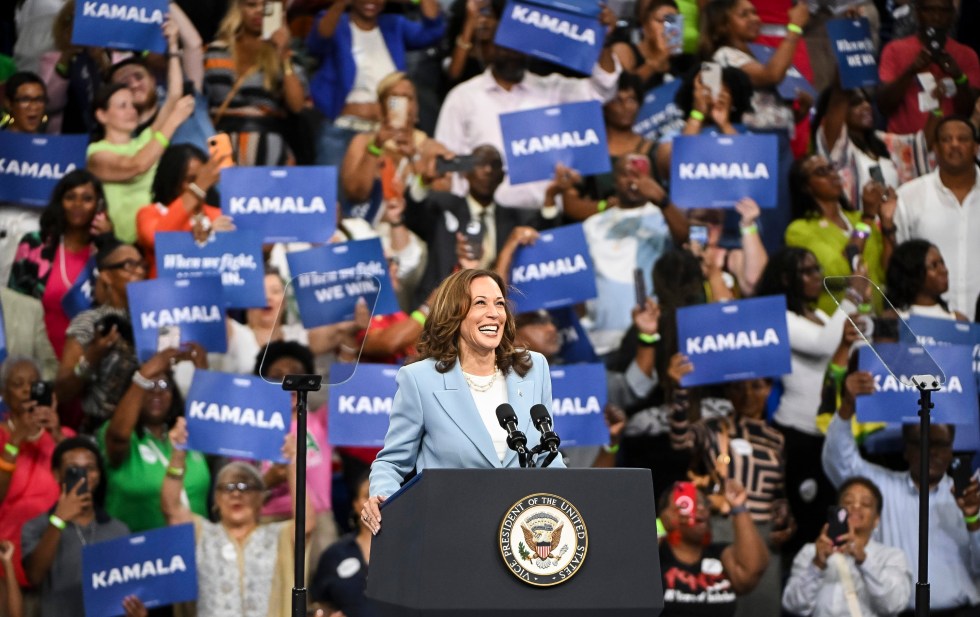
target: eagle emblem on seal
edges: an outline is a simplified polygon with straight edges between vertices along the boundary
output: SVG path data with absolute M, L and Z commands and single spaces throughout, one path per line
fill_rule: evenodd
M 559 548 L 563 526 L 555 516 L 545 513 L 540 513 L 527 521 L 527 525 L 521 523 L 521 528 L 527 545 L 534 548 L 539 559 L 544 560 L 555 558 L 554 551 Z M 525 559 L 530 560 L 534 558 L 532 554 L 528 554 Z

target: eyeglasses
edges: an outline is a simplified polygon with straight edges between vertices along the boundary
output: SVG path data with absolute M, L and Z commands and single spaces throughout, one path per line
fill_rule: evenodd
M 14 103 L 22 107 L 27 107 L 31 105 L 46 105 L 47 101 L 47 97 L 43 96 L 31 97 L 22 96 L 20 97 L 15 97 L 13 100 Z
M 172 388 L 172 384 L 166 379 L 160 378 L 162 379 L 154 380 L 152 382 L 152 386 L 146 389 L 147 391 L 154 392 L 164 392 L 169 390 Z
M 140 259 L 127 259 L 114 264 L 106 264 L 101 267 L 102 270 L 124 270 L 128 272 L 133 272 L 140 269 L 145 271 L 148 267 L 147 261 Z
M 244 482 L 233 482 L 222 484 L 216 486 L 216 490 L 225 493 L 232 493 L 236 492 L 243 493 L 254 491 L 258 491 L 260 487 Z

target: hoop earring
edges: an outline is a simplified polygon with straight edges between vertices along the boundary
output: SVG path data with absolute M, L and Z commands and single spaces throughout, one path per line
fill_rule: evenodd
M 13 123 L 13 119 L 12 115 L 8 112 L 4 111 L 3 115 L 0 119 L 0 129 L 6 128 L 8 126 Z

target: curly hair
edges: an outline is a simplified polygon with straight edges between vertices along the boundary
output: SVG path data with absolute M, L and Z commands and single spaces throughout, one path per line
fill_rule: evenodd
M 807 302 L 803 294 L 803 286 L 802 277 L 799 271 L 804 258 L 808 255 L 813 255 L 809 250 L 797 247 L 784 247 L 770 258 L 760 278 L 756 291 L 756 297 L 785 294 L 788 310 L 800 315 L 804 314 Z
M 453 368 L 459 357 L 459 341 L 461 324 L 471 308 L 470 287 L 474 280 L 484 277 L 490 277 L 500 288 L 507 309 L 502 339 L 495 351 L 497 366 L 505 376 L 512 369 L 523 378 L 533 366 L 530 355 L 526 349 L 515 347 L 516 328 L 513 311 L 507 298 L 507 288 L 500 276 L 492 271 L 480 269 L 465 269 L 453 273 L 442 282 L 436 291 L 430 314 L 426 320 L 417 346 L 418 356 L 415 361 L 433 358 L 438 372 L 445 373 Z
M 68 227 L 67 218 L 63 202 L 66 194 L 78 187 L 88 184 L 92 185 L 96 194 L 97 206 L 101 207 L 106 203 L 102 182 L 86 169 L 75 169 L 63 176 L 58 182 L 52 192 L 49 202 L 42 212 L 39 224 L 41 237 L 47 246 L 57 246 Z
M 889 299 L 897 309 L 906 309 L 914 304 L 916 297 L 924 282 L 926 275 L 926 259 L 928 251 L 935 246 L 926 240 L 918 239 L 911 239 L 901 244 L 895 248 L 886 271 L 886 285 Z M 942 298 L 937 298 L 938 303 L 944 310 L 948 311 L 948 306 Z

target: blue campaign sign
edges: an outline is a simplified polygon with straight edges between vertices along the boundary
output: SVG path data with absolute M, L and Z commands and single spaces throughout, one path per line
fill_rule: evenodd
M 88 617 L 115 617 L 125 614 L 122 603 L 125 596 L 136 596 L 149 609 L 197 599 L 198 593 L 194 533 L 193 524 L 186 524 L 157 529 L 112 540 L 82 546 L 82 583 L 84 614 Z
M 262 236 L 256 232 L 246 230 L 212 233 L 203 245 L 195 241 L 191 232 L 156 232 L 155 237 L 155 249 L 157 269 L 159 278 L 182 278 L 219 275 L 226 308 L 265 307 L 267 302 L 264 286 L 264 270 L 262 252 Z
M 397 389 L 396 377 L 399 367 L 394 365 L 361 363 L 355 366 L 348 364 L 337 364 L 330 371 L 338 370 L 342 375 L 353 375 L 345 382 L 329 387 L 329 402 L 328 433 L 330 444 L 337 446 L 379 447 L 383 445 L 388 426 L 392 403 Z
M 685 387 L 766 377 L 775 377 L 791 372 L 791 357 L 786 316 L 785 296 L 767 296 L 750 299 L 685 307 L 677 310 L 677 324 L 679 351 L 689 357 L 695 370 L 681 378 L 681 384 Z
M 549 309 L 571 305 L 596 297 L 595 276 L 592 261 L 581 224 L 575 224 L 542 232 L 535 244 L 521 247 L 514 253 L 509 282 L 518 290 L 511 297 L 516 306 L 516 312 L 526 312 L 542 308 Z
M 980 328 L 973 323 L 911 315 L 906 321 L 908 328 L 900 328 L 900 342 L 934 346 L 946 344 L 963 345 L 972 347 L 980 341 Z M 910 340 L 914 334 L 917 341 Z
M 168 0 L 77 0 L 72 31 L 72 43 L 76 45 L 165 53 L 167 49 L 162 27 L 165 17 L 169 11 Z
M 645 94 L 632 131 L 649 140 L 658 141 L 665 135 L 680 131 L 685 123 L 683 113 L 675 103 L 676 94 L 683 82 L 678 78 L 649 91 Z
M 355 306 L 359 298 L 363 297 L 376 315 L 386 315 L 400 311 L 392 286 L 379 238 L 331 244 L 304 251 L 287 253 L 288 265 L 293 276 L 295 293 L 302 322 L 306 329 L 353 319 Z
M 497 29 L 494 43 L 568 68 L 583 74 L 590 74 L 603 48 L 605 30 L 596 15 L 585 15 L 578 11 L 579 5 L 556 7 L 554 2 L 528 2 L 512 1 L 507 3 Z
M 732 207 L 743 197 L 751 197 L 763 208 L 777 207 L 779 159 L 777 135 L 713 135 L 679 136 L 674 139 L 671 160 L 671 201 L 681 208 L 721 208 Z
M 502 114 L 499 118 L 505 149 L 505 156 L 511 183 L 518 184 L 552 178 L 556 162 L 577 170 L 582 176 L 609 172 L 610 165 L 601 105 L 598 101 L 587 101 Z
M 88 261 L 72 285 L 62 298 L 61 305 L 70 320 L 83 311 L 91 309 L 93 304 L 93 292 L 95 285 L 95 273 L 96 267 L 94 255 Z
M 0 201 L 41 208 L 47 205 L 56 184 L 66 173 L 85 166 L 88 137 L 84 135 L 73 135 L 61 136 L 28 134 L 9 131 L 0 131 Z
M 561 346 L 559 353 L 560 357 L 568 364 L 598 362 L 598 357 L 592 345 L 573 308 L 567 307 L 550 311 L 551 317 L 557 329 Z
M 209 352 L 224 353 L 227 349 L 227 340 L 223 294 L 218 277 L 200 277 L 180 279 L 159 279 L 130 283 L 126 288 L 137 353 L 142 362 L 156 353 L 160 327 L 175 326 L 180 328 L 180 343 L 197 342 Z
M 252 230 L 261 234 L 264 242 L 305 242 L 320 243 L 327 242 L 336 230 L 337 175 L 334 167 L 311 166 L 295 167 L 244 167 L 225 168 L 221 173 L 220 190 L 223 213 L 231 217 L 239 230 Z
M 560 435 L 562 446 L 583 446 L 608 444 L 609 434 L 604 418 L 604 410 L 607 394 L 606 373 L 605 366 L 601 363 L 588 364 L 566 365 L 550 368 L 553 399 L 552 412 L 555 430 Z
M 908 346 L 902 343 L 882 343 L 875 345 L 874 350 L 881 355 L 881 360 L 870 348 L 864 347 L 859 350 L 859 370 L 871 372 L 874 377 L 876 393 L 872 395 L 859 396 L 856 402 L 858 415 L 862 422 L 918 422 L 918 405 L 919 393 L 915 387 L 903 385 L 902 380 L 917 373 L 907 373 L 902 369 L 903 359 L 908 353 Z M 967 425 L 976 425 L 978 413 L 977 390 L 972 364 L 972 347 L 960 345 L 941 345 L 928 348 L 928 352 L 945 374 L 946 382 L 940 390 L 931 394 L 935 406 L 932 413 L 933 422 Z M 886 367 L 891 367 L 891 373 Z
M 186 400 L 186 415 L 189 449 L 228 457 L 281 461 L 281 451 L 291 423 L 291 396 L 278 385 L 267 382 L 260 377 L 196 370 Z
M 777 87 L 778 94 L 785 100 L 792 101 L 796 99 L 799 92 L 803 92 L 809 95 L 815 101 L 818 95 L 813 87 L 799 71 L 795 66 L 791 65 L 787 71 L 783 80 Z M 765 65 L 775 52 L 775 48 L 760 44 L 749 44 L 750 51 L 761 64 Z
M 826 23 L 826 27 L 838 68 L 842 88 L 846 90 L 874 86 L 879 80 L 874 43 L 871 37 L 869 23 L 867 18 L 830 20 Z

